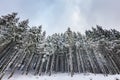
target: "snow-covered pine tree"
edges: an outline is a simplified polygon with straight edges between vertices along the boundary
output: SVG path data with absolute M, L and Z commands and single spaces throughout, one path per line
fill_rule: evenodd
M 85 73 L 89 72 L 94 73 L 111 74 L 113 74 L 120 73 L 120 32 L 114 29 L 109 30 L 105 29 L 104 29 L 100 26 L 97 25 L 96 28 L 92 28 L 92 30 L 87 30 L 85 35 L 80 34 L 80 32 L 72 32 L 70 28 L 68 28 L 66 32 L 62 33 L 56 33 L 50 36 L 46 36 L 46 32 L 44 31 L 43 33 L 42 28 L 42 26 L 34 27 L 30 27 L 28 24 L 29 20 L 19 21 L 19 18 L 16 17 L 18 13 L 14 13 L 4 16 L 0 17 L 0 80 L 9 69 L 11 72 L 9 78 L 12 77 L 16 70 L 20 70 L 23 74 L 27 74 L 32 71 L 36 72 L 33 74 L 38 75 L 40 75 L 44 73 L 47 74 L 48 72 L 50 76 L 54 71 L 55 73 L 60 72 L 66 72 L 71 73 L 71 77 L 75 73 L 79 72 L 80 73 Z

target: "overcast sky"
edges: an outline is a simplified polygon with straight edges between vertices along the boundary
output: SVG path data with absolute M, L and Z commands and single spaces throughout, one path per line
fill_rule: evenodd
M 120 0 L 0 0 L 0 15 L 4 15 L 13 12 L 18 12 L 18 17 L 20 17 L 22 21 L 24 19 L 29 19 L 30 22 L 28 23 L 32 26 L 34 26 L 43 25 L 43 29 L 47 31 L 47 34 L 52 34 L 56 32 L 62 32 L 66 30 L 68 26 L 69 28 L 70 26 L 73 31 L 79 31 L 83 34 L 86 29 L 90 29 L 93 25 L 94 28 L 96 24 L 102 26 L 104 27 L 102 28 L 108 28 L 106 29 L 114 28 L 120 31 Z

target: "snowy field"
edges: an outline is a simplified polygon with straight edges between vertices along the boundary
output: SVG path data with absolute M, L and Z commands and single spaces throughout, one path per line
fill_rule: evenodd
M 98 75 L 92 74 L 88 73 L 90 74 L 76 74 L 72 77 L 67 73 L 61 73 L 53 74 L 50 76 L 46 75 L 38 76 L 34 76 L 31 74 L 25 75 L 24 73 L 24 75 L 16 73 L 17 74 L 12 75 L 14 76 L 12 77 L 9 79 L 8 79 L 8 75 L 5 75 L 2 80 L 116 80 L 120 80 L 120 75 L 111 75 L 105 76 L 101 74 L 96 74 Z

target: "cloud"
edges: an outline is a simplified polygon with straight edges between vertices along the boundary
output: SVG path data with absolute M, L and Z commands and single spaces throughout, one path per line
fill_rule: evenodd
M 120 15 L 119 17 L 120 11 L 120 5 L 119 7 L 120 0 L 35 0 L 37 1 L 29 0 L 16 0 L 10 1 L 6 0 L 2 0 L 1 2 L 0 0 L 0 15 L 6 14 L 14 11 L 19 13 L 18 17 L 19 15 L 22 19 L 26 19 L 29 18 L 30 20 L 30 24 L 31 26 L 36 25 L 43 25 L 43 29 L 47 31 L 47 34 L 52 34 L 56 32 L 63 32 L 68 28 L 66 27 L 71 27 L 73 31 L 79 31 L 83 34 L 86 29 L 89 29 L 97 24 L 103 26 L 103 28 L 108 28 L 106 29 L 114 28 L 118 30 L 120 30 L 119 26 L 120 24 Z
M 120 30 L 119 25 L 120 25 L 119 20 L 120 22 L 120 15 L 119 17 L 120 11 L 120 5 L 119 7 L 120 0 L 113 0 L 115 1 L 111 0 L 91 0 L 90 4 L 88 6 L 88 3 L 85 7 L 83 3 L 82 8 L 80 5 L 80 8 L 83 15 L 84 13 L 84 18 L 86 19 L 86 23 L 91 26 L 93 26 L 97 24 L 103 26 L 103 27 L 108 29 L 112 28 L 116 28 L 116 29 Z
M 79 6 L 80 0 L 75 0 L 75 2 L 72 0 L 56 0 L 54 3 L 47 7 L 47 9 L 45 9 L 43 13 L 45 14 L 42 14 L 40 10 L 37 15 L 38 16 L 40 16 L 36 19 L 35 23 L 36 22 L 41 18 L 43 20 L 39 20 L 44 23 L 47 22 L 47 26 L 45 27 L 49 35 L 50 34 L 57 32 L 65 32 L 63 31 L 67 30 L 68 27 L 71 27 L 72 29 L 72 30 L 76 31 L 78 30 L 84 32 L 84 28 L 85 20 L 80 11 Z
M 0 15 L 6 14 L 13 11 L 19 10 L 19 6 L 20 0 L 14 0 L 10 1 L 6 0 L 1 0 L 0 3 Z

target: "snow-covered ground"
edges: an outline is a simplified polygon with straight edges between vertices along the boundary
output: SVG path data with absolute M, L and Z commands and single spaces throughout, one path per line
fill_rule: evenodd
M 71 78 L 70 74 L 66 73 L 62 73 L 52 74 L 51 76 L 45 75 L 39 76 L 35 76 L 31 74 L 25 75 L 24 73 L 24 75 L 17 73 L 16 73 L 9 79 L 8 79 L 8 75 L 5 75 L 2 80 L 116 80 L 120 80 L 120 75 L 111 75 L 105 76 L 101 74 L 97 74 L 97 75 L 89 73 L 90 74 L 76 74 L 72 77 Z

